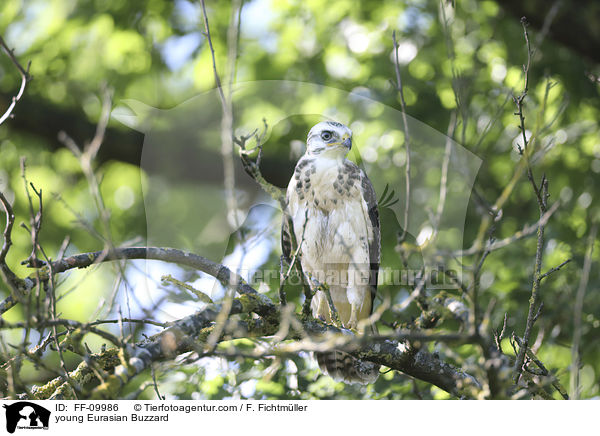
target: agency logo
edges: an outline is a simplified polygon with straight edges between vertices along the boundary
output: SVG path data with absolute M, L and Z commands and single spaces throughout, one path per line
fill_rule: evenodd
M 16 429 L 26 429 L 30 430 L 35 429 L 48 429 L 51 412 L 45 408 L 35 403 L 25 401 L 21 401 L 8 405 L 4 405 L 6 416 L 6 428 L 9 433 L 14 433 Z

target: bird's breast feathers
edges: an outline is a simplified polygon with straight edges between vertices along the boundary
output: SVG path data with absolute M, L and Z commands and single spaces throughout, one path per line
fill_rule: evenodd
M 369 255 L 368 247 L 373 238 L 373 232 L 368 216 L 368 211 L 361 187 L 362 172 L 356 165 L 347 160 L 303 158 L 298 163 L 288 189 L 289 211 L 292 217 L 297 241 L 311 241 L 302 245 L 303 258 L 308 261 L 335 262 L 347 262 L 368 263 Z

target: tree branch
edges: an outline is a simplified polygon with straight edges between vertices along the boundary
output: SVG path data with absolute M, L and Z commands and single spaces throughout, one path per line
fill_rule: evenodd
M 529 346 L 529 341 L 533 326 L 537 319 L 541 310 L 539 290 L 541 281 L 544 277 L 541 273 L 542 257 L 543 256 L 545 223 L 542 225 L 542 218 L 548 210 L 547 204 L 548 196 L 548 179 L 543 174 L 539 188 L 534 179 L 529 159 L 529 154 L 528 143 L 526 135 L 525 124 L 523 112 L 523 101 L 527 95 L 529 84 L 529 80 L 528 76 L 530 65 L 532 52 L 530 46 L 527 30 L 527 23 L 524 16 L 521 20 L 526 44 L 527 54 L 527 63 L 524 67 L 524 88 L 521 94 L 514 99 L 517 107 L 520 123 L 520 127 L 523 139 L 523 148 L 519 147 L 519 152 L 526 161 L 527 169 L 527 175 L 535 194 L 538 205 L 540 217 L 537 233 L 537 241 L 535 262 L 534 267 L 532 288 L 525 330 L 522 340 L 522 344 L 517 355 L 514 368 L 515 371 L 514 380 L 516 384 L 519 380 L 523 369 L 523 365 L 527 350 Z
M 260 356 L 277 355 L 334 348 L 344 350 L 360 359 L 382 364 L 416 378 L 433 384 L 455 396 L 462 398 L 473 398 L 480 389 L 479 384 L 472 376 L 442 361 L 433 354 L 407 346 L 404 342 L 385 338 L 367 338 L 360 336 L 349 335 L 347 331 L 312 319 L 302 322 L 300 329 L 291 329 L 284 339 L 294 340 L 290 348 L 274 346 L 261 352 Z M 213 354 L 206 353 L 201 345 L 213 330 L 214 323 L 222 309 L 220 305 L 209 305 L 200 311 L 177 321 L 164 331 L 142 342 L 126 346 L 124 353 L 127 357 L 114 367 L 114 374 L 107 377 L 103 383 L 94 390 L 92 398 L 115 398 L 121 388 L 135 376 L 151 366 L 153 362 L 169 359 L 186 352 L 195 351 L 201 357 Z M 244 322 L 228 320 L 227 325 L 223 330 L 219 341 L 243 337 L 254 337 L 271 336 L 279 332 L 280 322 L 278 318 L 263 319 Z M 251 294 L 243 298 L 233 298 L 230 313 L 232 315 L 259 311 L 264 302 L 257 295 Z M 63 383 L 52 391 L 47 386 L 57 384 L 55 379 L 46 386 L 32 389 L 33 392 L 43 392 L 46 396 L 36 396 L 37 399 L 56 398 L 56 392 L 63 392 L 66 387 Z M 427 336 L 417 333 L 417 337 L 426 340 Z M 81 372 L 85 369 L 81 364 L 77 371 Z M 407 339 L 413 332 L 405 332 Z M 114 349 L 105 351 L 114 355 Z M 309 340 L 304 337 L 307 332 L 310 336 Z M 70 374 L 73 379 L 77 379 L 74 374 Z M 451 339 L 459 339 L 456 335 Z
M 32 80 L 33 77 L 29 74 L 30 65 L 31 63 L 29 62 L 26 69 L 22 67 L 14 55 L 13 51 L 7 45 L 2 37 L 0 35 L 0 45 L 6 53 L 19 72 L 21 76 L 21 85 L 19 90 L 17 94 L 12 98 L 12 102 L 2 116 L 0 116 L 0 125 L 6 121 L 6 119 L 10 118 L 15 107 L 17 103 L 22 97 L 24 93 L 27 83 Z
M 331 337 L 335 337 L 335 348 L 345 350 L 363 360 L 381 364 L 437 386 L 458 397 L 474 397 L 480 385 L 473 377 L 439 359 L 426 351 L 407 346 L 405 341 L 410 340 L 425 342 L 436 340 L 467 341 L 472 340 L 466 335 L 429 335 L 423 332 L 401 331 L 390 337 L 369 337 L 349 335 L 347 331 L 312 319 L 293 324 L 301 327 L 289 329 L 284 339 L 303 339 L 309 333 L 311 342 L 300 344 L 306 351 L 331 346 Z M 271 336 L 278 332 L 281 322 L 279 308 L 267 297 L 257 292 L 240 277 L 225 267 L 198 255 L 169 248 L 143 247 L 118 248 L 112 252 L 100 251 L 75 255 L 52 263 L 52 268 L 56 274 L 76 268 L 84 268 L 98 263 L 122 259 L 155 259 L 190 266 L 213 276 L 225 285 L 234 286 L 241 297 L 232 299 L 229 318 L 218 339 L 219 343 L 227 338 L 242 337 Z M 211 354 L 198 344 L 207 340 L 215 325 L 215 321 L 222 308 L 220 304 L 210 304 L 198 312 L 173 323 L 162 332 L 140 343 L 125 345 L 121 353 L 127 358 L 121 359 L 113 374 L 106 378 L 92 395 L 96 398 L 114 398 L 122 386 L 153 363 L 193 350 L 202 356 Z M 63 382 L 51 381 L 52 391 L 46 387 L 33 389 L 32 392 L 45 392 L 35 398 L 57 398 L 73 387 L 67 387 L 63 378 L 59 378 Z M 87 364 L 83 362 L 74 373 L 69 374 L 70 382 L 78 382 L 83 370 L 88 377 L 95 377 L 94 373 L 84 368 Z M 51 320 L 47 322 L 89 331 L 96 323 L 76 325 L 64 320 Z M 242 322 L 233 320 L 230 315 L 255 313 L 261 318 Z M 277 349 L 273 348 L 270 352 L 277 354 Z M 93 359 L 101 359 L 102 353 Z
M 127 248 L 116 248 L 112 251 L 99 251 L 75 255 L 53 262 L 52 266 L 55 274 L 76 268 L 84 268 L 94 264 L 121 259 L 141 259 L 158 260 L 188 266 L 215 277 L 224 287 L 233 286 L 241 295 L 256 295 L 262 303 L 258 314 L 270 317 L 276 310 L 273 303 L 250 286 L 243 278 L 224 266 L 199 255 L 172 248 L 146 247 L 129 247 Z
M 410 172 L 411 168 L 410 161 L 410 137 L 407 118 L 406 115 L 406 106 L 404 98 L 403 89 L 399 67 L 398 50 L 398 45 L 395 30 L 392 34 L 395 55 L 394 60 L 395 60 L 394 64 L 396 77 L 396 88 L 400 97 L 401 109 L 405 139 L 406 160 L 405 165 L 405 201 L 403 222 L 403 226 L 402 232 L 398 239 L 399 243 L 402 243 L 405 239 L 408 231 L 409 219 L 410 191 Z
M 571 372 L 570 377 L 571 397 L 578 400 L 580 392 L 579 379 L 580 353 L 579 349 L 582 335 L 582 318 L 584 299 L 591 269 L 593 249 L 598 229 L 597 223 L 592 227 L 588 237 L 582 272 L 575 299 L 574 316 L 573 341 L 571 349 Z
M 6 262 L 6 257 L 12 245 L 12 229 L 14 224 L 15 218 L 14 212 L 10 203 L 2 192 L 0 192 L 0 202 L 5 212 L 6 219 L 6 223 L 3 235 L 3 244 L 0 250 L 0 276 L 10 289 L 12 293 L 4 302 L 0 303 L 0 315 L 15 305 L 19 296 L 19 292 L 23 290 L 27 291 L 32 288 L 32 283 L 26 284 L 18 278 L 10 268 Z

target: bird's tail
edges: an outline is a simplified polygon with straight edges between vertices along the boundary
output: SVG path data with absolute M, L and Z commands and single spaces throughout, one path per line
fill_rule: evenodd
M 334 350 L 329 352 L 321 353 L 315 353 L 316 359 L 322 371 L 330 376 L 337 381 L 342 381 L 348 383 L 354 383 L 367 384 L 374 383 L 378 377 L 380 365 L 371 362 L 363 361 L 354 357 L 343 351 Z

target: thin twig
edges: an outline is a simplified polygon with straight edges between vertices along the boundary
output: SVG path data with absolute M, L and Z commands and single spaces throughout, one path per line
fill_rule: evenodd
M 523 147 L 517 143 L 517 147 L 520 155 L 524 158 L 527 166 L 527 176 L 532 186 L 538 201 L 538 204 L 542 205 L 545 203 L 542 197 L 540 190 L 535 181 L 529 159 L 530 153 L 528 149 L 529 141 L 526 135 L 525 121 L 525 117 L 523 113 L 524 101 L 527 96 L 529 87 L 529 72 L 531 61 L 532 51 L 529 40 L 527 29 L 528 24 L 525 17 L 521 17 L 521 22 L 526 43 L 527 57 L 527 63 L 523 66 L 524 76 L 524 87 L 520 95 L 513 97 L 513 99 L 517 107 L 517 114 L 519 117 L 520 122 L 519 129 L 520 127 L 523 143 Z
M 501 330 L 494 335 L 494 337 L 498 351 L 503 354 L 502 345 L 502 341 L 506 331 L 507 321 L 507 313 L 505 313 L 503 323 Z
M 571 372 L 570 376 L 571 396 L 574 399 L 578 399 L 580 394 L 579 377 L 580 355 L 579 349 L 582 332 L 582 317 L 584 300 L 585 294 L 588 284 L 592 261 L 593 250 L 598 228 L 597 222 L 591 229 L 588 239 L 582 272 L 575 299 L 573 327 L 573 340 L 571 350 Z
M 304 243 L 306 226 L 308 221 L 308 211 L 307 209 L 304 223 L 300 242 L 298 243 L 291 260 L 288 268 L 285 274 L 280 279 L 280 285 L 279 289 L 280 303 L 283 305 L 287 304 L 284 290 L 284 286 L 291 273 L 292 270 L 296 265 L 300 255 L 302 244 Z M 295 230 L 291 227 L 290 232 L 292 232 Z
M 456 125 L 456 112 L 452 111 L 451 117 L 446 136 L 446 140 L 443 164 L 442 165 L 442 172 L 440 182 L 440 191 L 438 203 L 434 221 L 435 231 L 436 235 L 439 230 L 439 226 L 445 205 L 447 193 L 448 170 L 452 148 L 452 139 Z M 429 240 L 433 240 L 433 237 Z
M 234 126 L 232 92 L 238 48 L 240 24 L 242 1 L 235 0 L 231 13 L 227 36 L 228 56 L 228 94 L 226 98 L 222 87 L 221 80 L 217 69 L 217 65 L 206 8 L 205 1 L 201 0 L 205 33 L 210 49 L 214 79 L 221 102 L 222 113 L 221 122 L 221 153 L 223 160 L 225 197 L 227 208 L 227 217 L 229 225 L 241 235 L 239 231 L 240 226 L 238 204 L 235 193 L 235 171 L 233 158 L 234 140 Z M 234 288 L 228 285 L 222 308 L 222 312 L 217 320 L 216 327 L 207 340 L 207 348 L 215 346 L 228 318 L 232 299 L 235 292 Z
M 24 157 L 20 159 L 21 170 L 21 174 L 24 184 L 25 191 L 28 201 L 30 217 L 30 224 L 31 228 L 29 230 L 31 235 L 32 249 L 30 256 L 25 260 L 20 263 L 32 267 L 39 267 L 43 265 L 43 261 L 40 261 L 37 256 L 38 250 L 45 256 L 45 253 L 42 253 L 42 248 L 39 243 L 39 237 L 41 230 L 43 219 L 43 203 L 42 190 L 37 190 L 33 184 L 27 180 L 26 173 L 26 161 Z M 33 200 L 29 190 L 30 186 L 38 200 L 38 207 L 37 212 L 34 211 Z
M 0 35 L 0 45 L 15 66 L 18 70 L 21 77 L 21 83 L 20 88 L 18 92 L 12 99 L 11 103 L 7 109 L 1 117 L 0 115 L 0 125 L 5 122 L 8 118 L 12 117 L 12 113 L 17 103 L 22 97 L 28 82 L 32 80 L 33 78 L 29 73 L 31 62 L 29 62 L 26 69 L 22 67 L 14 55 L 13 51 L 7 45 L 2 37 Z
M 548 196 L 548 179 L 543 174 L 539 188 L 536 184 L 529 161 L 529 153 L 525 125 L 525 118 L 523 114 L 523 101 L 527 95 L 529 84 L 529 71 L 532 53 L 527 30 L 527 22 L 524 16 L 521 20 L 527 51 L 527 63 L 524 67 L 524 88 L 520 95 L 514 98 L 520 122 L 520 127 L 523 140 L 523 148 L 519 147 L 519 152 L 525 160 L 527 168 L 527 175 L 535 194 L 539 209 L 540 219 L 548 210 L 547 204 Z M 514 368 L 515 372 L 514 379 L 516 384 L 519 380 L 523 369 L 523 365 L 533 326 L 539 315 L 541 308 L 539 302 L 540 298 L 539 291 L 542 278 L 541 269 L 544 244 L 544 235 L 545 225 L 541 224 L 538 227 L 536 253 L 533 276 L 533 281 L 531 295 L 525 330 L 522 340 L 522 344 L 517 355 Z
M 4 209 L 6 217 L 6 223 L 3 235 L 4 240 L 2 248 L 0 251 L 0 263 L 5 262 L 6 257 L 10 248 L 12 244 L 11 234 L 15 219 L 15 216 L 13 211 L 12 206 L 2 192 L 0 192 L 0 201 Z
M 89 332 L 97 335 L 105 339 L 118 346 L 121 346 L 121 341 L 113 335 L 109 333 L 93 327 L 99 323 L 82 323 L 74 320 L 57 318 L 55 319 L 39 320 L 35 323 L 37 328 L 62 326 L 67 328 L 80 330 L 82 335 L 86 332 Z M 27 322 L 10 323 L 0 318 L 0 329 L 22 329 L 27 327 Z M 53 332 L 54 338 L 55 340 L 61 335 L 57 332 Z M 54 343 L 61 348 L 58 344 L 58 342 Z
M 481 247 L 475 244 L 468 249 L 456 251 L 452 253 L 456 257 L 473 255 L 482 252 L 486 250 L 493 251 L 503 248 L 519 240 L 529 236 L 536 232 L 540 225 L 546 225 L 547 222 L 560 206 L 560 202 L 556 201 L 535 223 L 525 226 L 520 230 L 508 237 L 493 242 L 487 246 Z
M 163 400 L 165 400 L 165 397 L 160 394 L 156 377 L 154 365 L 149 366 L 151 370 L 151 374 L 154 390 L 157 395 L 158 399 Z
M 16 305 L 21 296 L 21 291 L 29 291 L 34 284 L 30 281 L 27 283 L 19 279 L 6 262 L 6 257 L 12 245 L 12 231 L 15 219 L 14 211 L 11 204 L 1 191 L 0 194 L 0 201 L 5 212 L 6 219 L 6 223 L 3 234 L 3 244 L 0 253 L 0 276 L 9 288 L 11 293 L 0 305 L 0 315 Z
M 170 326 L 173 323 L 167 322 L 161 322 L 145 319 L 119 318 L 121 319 L 107 319 L 97 320 L 88 324 L 88 325 L 92 326 L 104 324 L 117 324 L 121 322 L 128 323 L 147 324 L 165 328 Z
M 555 272 L 559 270 L 573 259 L 569 258 L 557 266 L 552 268 L 548 271 L 540 276 L 540 281 Z
M 527 348 L 526 352 L 527 354 L 527 358 L 537 366 L 540 370 L 539 375 L 549 377 L 552 385 L 566 401 L 569 399 L 569 396 L 564 388 L 556 376 L 550 372 L 536 355 L 531 348 Z M 513 338 L 516 344 L 521 348 L 523 344 L 520 338 L 513 334 Z M 531 372 L 530 368 L 526 368 Z
M 260 162 L 262 155 L 263 145 L 268 129 L 267 121 L 263 117 L 263 131 L 259 136 L 257 128 L 251 135 L 242 136 L 239 138 L 234 138 L 234 142 L 240 147 L 240 158 L 244 169 L 247 174 L 254 179 L 267 194 L 280 205 L 281 209 L 285 210 L 287 206 L 286 202 L 285 193 L 282 189 L 270 183 L 265 179 L 260 170 Z M 256 147 L 250 150 L 246 148 L 246 142 L 252 137 L 256 138 Z M 253 160 L 248 156 L 256 150 L 258 150 L 257 158 Z
M 536 38 L 535 42 L 536 46 L 540 46 L 547 35 L 554 20 L 563 4 L 563 0 L 555 0 L 552 6 L 546 15 L 541 29 Z
M 206 294 L 196 289 L 190 285 L 181 281 L 176 279 L 170 275 L 163 275 L 160 280 L 164 282 L 169 282 L 173 284 L 178 287 L 185 289 L 194 294 L 201 302 L 212 304 L 213 302 L 211 298 Z
M 539 303 L 540 297 L 539 293 L 541 278 L 541 270 L 544 242 L 544 234 L 545 226 L 541 224 L 538 228 L 538 235 L 536 249 L 536 253 L 533 276 L 533 282 L 531 295 L 525 330 L 522 340 L 523 344 L 519 349 L 515 363 L 515 375 L 514 379 L 517 383 L 521 374 L 526 351 L 529 345 L 529 341 L 533 326 L 539 315 L 540 308 Z M 542 180 L 541 191 L 541 195 L 544 200 L 539 205 L 541 216 L 545 211 L 546 204 L 548 193 L 548 183 L 544 176 Z
M 110 117 L 110 113 L 112 106 L 112 91 L 105 85 L 103 85 L 102 94 L 102 108 L 98 124 L 96 126 L 96 131 L 92 140 L 85 149 L 85 157 L 90 163 L 94 160 L 104 140 L 106 130 Z
M 395 29 L 392 33 L 395 56 L 395 62 L 394 62 L 396 78 L 396 88 L 400 97 L 401 109 L 403 124 L 405 139 L 405 152 L 406 156 L 405 163 L 405 202 L 402 232 L 398 240 L 398 243 L 402 243 L 405 239 L 408 231 L 409 219 L 410 191 L 410 172 L 411 168 L 410 149 L 410 136 L 406 111 L 406 105 L 403 92 L 403 86 L 401 78 L 398 54 L 398 45 L 396 37 Z
M 215 58 L 215 54 L 212 42 L 208 18 L 206 11 L 205 2 L 204 0 L 200 0 L 201 5 L 203 13 L 203 18 L 205 30 L 204 34 L 207 39 L 211 53 L 213 72 L 215 83 L 223 106 L 226 105 L 225 101 L 225 97 L 222 88 L 220 77 L 218 73 Z

